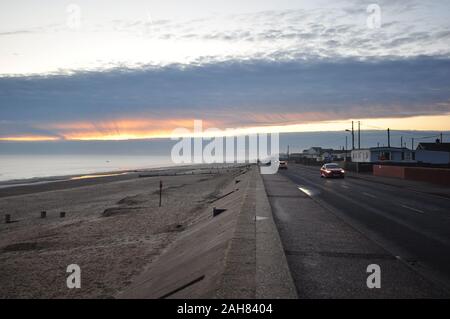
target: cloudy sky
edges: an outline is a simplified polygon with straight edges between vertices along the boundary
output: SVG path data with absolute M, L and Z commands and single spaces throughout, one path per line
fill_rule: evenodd
M 390 127 L 394 129 L 450 130 L 450 2 L 443 0 L 428 1 L 386 0 L 378 1 L 336 0 L 307 1 L 303 0 L 228 0 L 105 1 L 18 0 L 8 3 L 0 2 L 0 140 L 103 139 L 121 139 L 166 136 L 176 127 L 192 127 L 192 119 L 202 119 L 207 127 L 230 128 L 249 128 L 268 131 L 298 131 L 345 130 L 350 120 L 361 120 L 366 129 Z

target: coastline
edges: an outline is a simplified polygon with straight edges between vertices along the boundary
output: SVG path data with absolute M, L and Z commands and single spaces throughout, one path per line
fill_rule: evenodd
M 47 183 L 63 181 L 88 178 L 96 178 L 124 174 L 167 169 L 178 168 L 184 168 L 190 165 L 180 165 L 174 164 L 172 165 L 168 165 L 153 167 L 147 167 L 135 169 L 122 169 L 106 171 L 94 171 L 82 172 L 75 174 L 71 174 L 53 175 L 37 177 L 21 178 L 5 180 L 0 180 L 0 188 L 29 185 L 41 183 Z
M 128 170 L 123 170 L 107 172 L 99 172 L 86 174 L 66 175 L 13 180 L 0 182 L 0 198 L 14 196 L 57 190 L 80 187 L 104 183 L 128 180 L 138 178 L 142 175 L 158 172 L 161 173 L 167 172 L 180 174 L 184 172 L 190 172 L 198 170 L 222 167 L 233 167 L 239 164 L 188 164 L 182 164 L 180 165 L 167 166 Z
M 51 154 L 47 155 L 35 154 L 0 154 L 0 185 L 8 185 L 22 183 L 31 183 L 52 181 L 70 178 L 85 175 L 118 173 L 119 172 L 145 170 L 180 166 L 173 162 L 170 157 L 157 155 L 109 154 Z

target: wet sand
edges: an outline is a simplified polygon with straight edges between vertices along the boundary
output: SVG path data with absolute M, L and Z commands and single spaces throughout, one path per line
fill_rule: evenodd
M 166 176 L 159 176 L 140 178 L 138 173 L 89 179 L 82 179 L 1 189 L 0 196 L 0 298 L 113 298 L 130 284 L 132 279 L 148 267 L 184 230 L 197 221 L 202 211 L 218 198 L 226 185 L 234 182 L 234 177 L 241 173 L 239 168 L 215 169 L 196 169 L 176 168 L 164 170 Z M 66 267 L 71 264 L 78 264 L 81 268 L 81 289 L 68 289 L 66 285 Z M 163 181 L 162 207 L 159 207 L 159 180 Z M 11 214 L 12 223 L 6 225 L 3 218 L 6 213 Z M 48 218 L 40 219 L 40 213 L 45 209 Z M 67 212 L 65 218 L 58 217 L 61 211 Z

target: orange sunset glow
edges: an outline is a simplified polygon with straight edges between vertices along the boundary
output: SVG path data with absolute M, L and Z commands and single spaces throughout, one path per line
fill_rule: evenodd
M 54 136 L 37 135 L 11 136 L 0 137 L 0 141 L 27 142 L 69 140 L 91 141 L 126 140 L 160 138 L 169 138 L 175 136 L 188 136 L 199 135 L 193 133 L 194 119 L 125 119 L 112 121 L 92 122 L 71 122 L 50 124 L 45 127 L 55 132 Z M 252 125 L 233 128 L 227 128 L 225 122 L 216 121 L 203 121 L 203 131 L 200 136 L 212 136 L 216 134 L 208 131 L 208 129 L 215 128 L 227 131 L 220 134 L 228 136 L 255 133 L 276 133 L 335 131 L 343 131 L 350 128 L 350 121 L 362 121 L 364 130 L 377 130 L 389 128 L 393 130 L 408 130 L 412 128 L 419 131 L 423 130 L 450 131 L 450 114 L 431 116 L 421 116 L 402 118 L 361 118 L 332 121 L 305 121 L 297 124 L 279 125 L 285 115 L 275 116 L 269 125 Z M 180 134 L 173 134 L 173 129 L 182 128 L 192 133 Z M 290 114 L 290 118 L 311 118 L 308 116 Z M 269 115 L 259 115 L 254 118 L 259 120 L 268 119 Z
M 11 136 L 9 137 L 0 137 L 0 141 L 4 141 L 21 142 L 29 142 L 48 141 L 56 141 L 61 139 L 59 137 L 49 136 Z

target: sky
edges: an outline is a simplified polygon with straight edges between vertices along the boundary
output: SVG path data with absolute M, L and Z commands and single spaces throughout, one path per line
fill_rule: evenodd
M 387 0 L 371 1 L 344 0 L 294 1 L 290 0 L 192 1 L 171 0 L 161 1 L 105 1 L 17 0 L 13 2 L 0 1 L 0 141 L 107 140 L 121 140 L 170 136 L 173 129 L 180 127 L 192 128 L 193 119 L 204 120 L 204 127 L 233 128 L 235 132 L 291 132 L 344 131 L 351 126 L 350 120 L 361 121 L 363 129 L 381 129 L 450 131 L 450 3 L 446 1 Z

